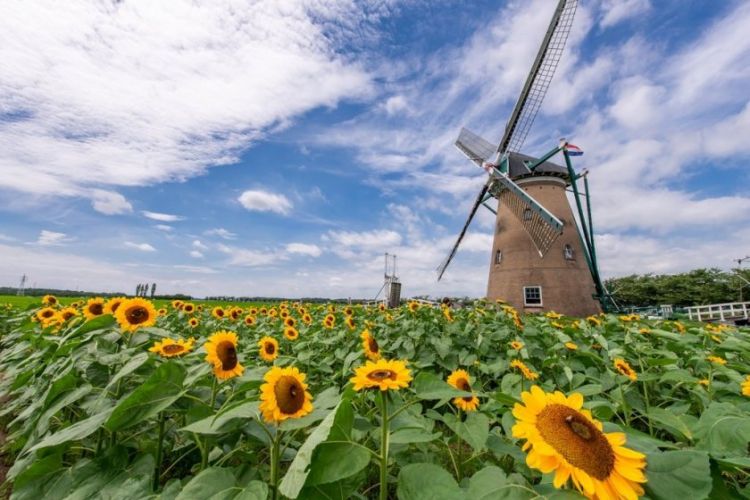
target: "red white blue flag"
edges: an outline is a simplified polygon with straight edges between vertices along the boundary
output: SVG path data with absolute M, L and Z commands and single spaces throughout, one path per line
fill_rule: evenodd
M 572 144 L 568 143 L 565 148 L 568 153 L 569 156 L 582 156 L 583 154 L 583 150 L 577 146 L 576 146 Z

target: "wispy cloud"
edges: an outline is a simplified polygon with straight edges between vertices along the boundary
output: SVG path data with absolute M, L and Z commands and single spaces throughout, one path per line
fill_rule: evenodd
M 241 205 L 248 210 L 252 211 L 273 212 L 282 215 L 286 215 L 292 210 L 292 204 L 288 198 L 284 195 L 261 190 L 247 190 L 242 193 L 238 199 Z
M 211 236 L 217 236 L 223 239 L 230 240 L 236 239 L 237 235 L 229 230 L 222 228 L 213 228 L 215 229 L 207 230 L 204 234 Z
M 40 233 L 36 243 L 41 246 L 57 246 L 62 245 L 72 240 L 72 238 L 68 237 L 65 233 L 57 232 L 46 230 L 42 230 Z
M 174 228 L 171 226 L 163 224 L 158 224 L 153 227 L 155 227 L 160 230 L 165 232 L 169 232 L 173 231 Z
M 106 215 L 111 215 L 128 213 L 132 212 L 132 205 L 125 197 L 118 193 L 99 189 L 95 189 L 91 191 L 92 206 L 96 211 Z
M 291 254 L 298 254 L 305 255 L 313 257 L 319 257 L 322 253 L 322 249 L 318 246 L 314 244 L 295 243 L 291 243 L 286 245 L 286 251 Z
M 148 211 L 141 211 L 142 215 L 150 219 L 165 222 L 174 222 L 184 220 L 185 218 L 181 216 L 163 213 L 154 212 Z
M 154 252 L 157 250 L 153 246 L 147 243 L 138 243 L 128 241 L 124 242 L 124 246 L 143 252 Z

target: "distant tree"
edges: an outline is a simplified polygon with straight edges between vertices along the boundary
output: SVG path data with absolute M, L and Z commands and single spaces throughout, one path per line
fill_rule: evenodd
M 156 283 L 152 283 L 151 288 L 150 295 L 151 299 L 153 299 L 155 294 L 156 287 Z

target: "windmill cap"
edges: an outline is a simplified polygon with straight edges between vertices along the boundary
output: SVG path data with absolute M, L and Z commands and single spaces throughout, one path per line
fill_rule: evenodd
M 526 166 L 526 163 L 532 164 L 538 161 L 538 159 L 524 154 L 512 152 L 508 155 L 509 163 L 509 176 L 514 180 L 539 176 L 554 176 L 569 181 L 569 177 L 567 168 L 549 161 L 545 161 L 531 173 Z

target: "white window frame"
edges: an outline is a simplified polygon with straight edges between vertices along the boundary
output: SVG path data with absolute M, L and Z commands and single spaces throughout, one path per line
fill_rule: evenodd
M 543 295 L 541 286 L 536 285 L 534 286 L 523 286 L 524 304 L 525 307 L 543 307 Z M 539 293 L 539 303 L 528 303 L 527 298 L 527 289 L 538 289 Z

